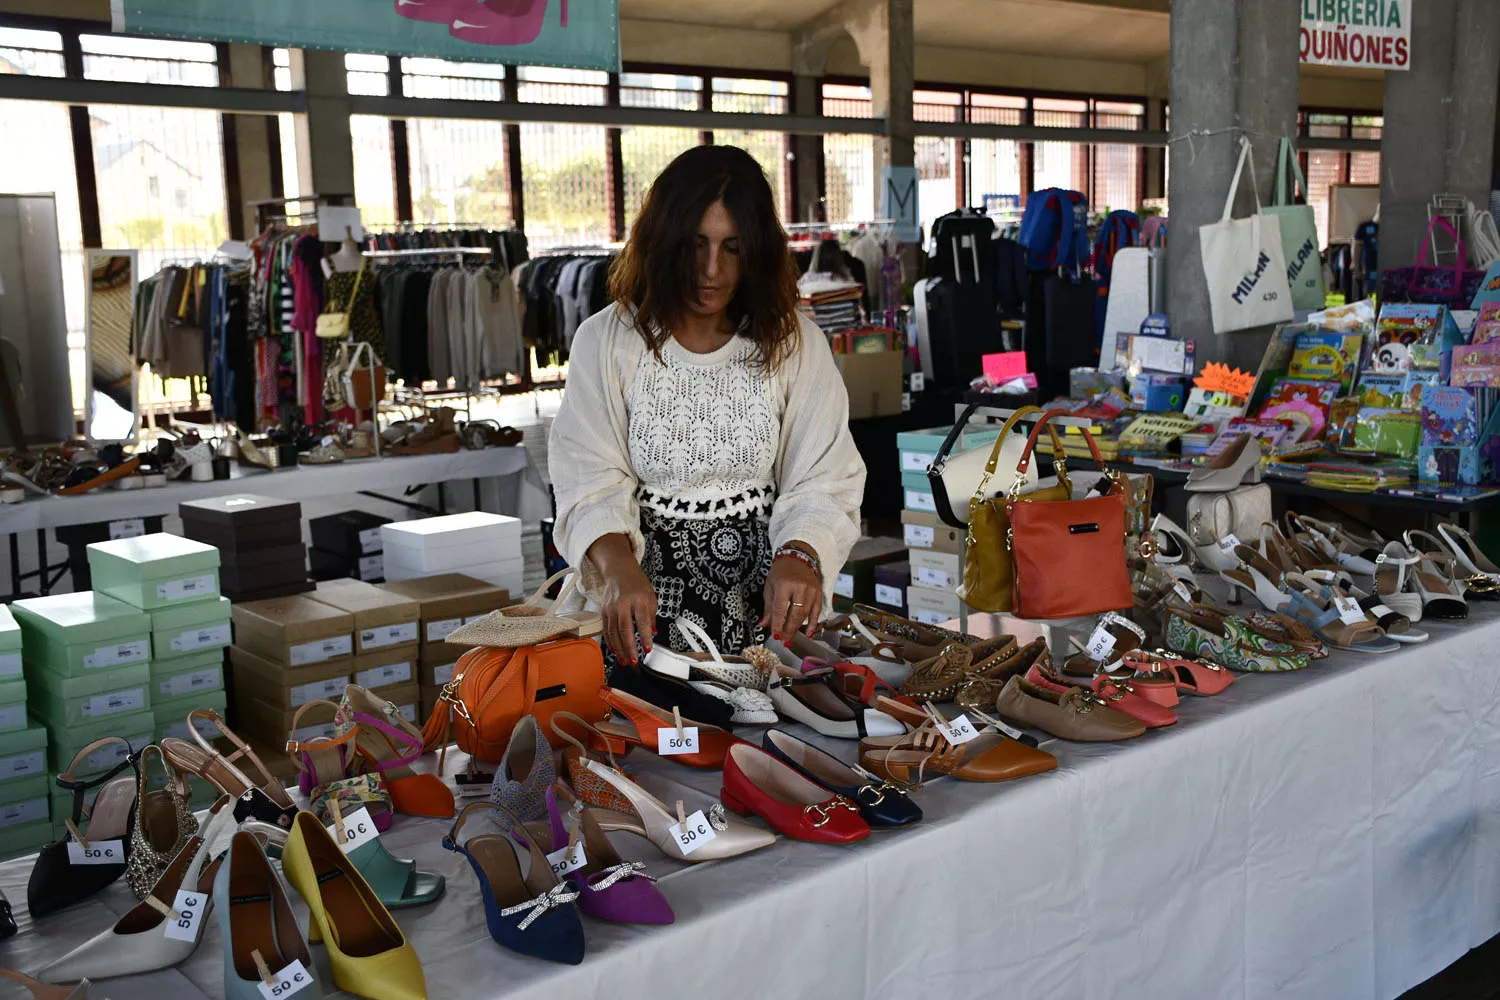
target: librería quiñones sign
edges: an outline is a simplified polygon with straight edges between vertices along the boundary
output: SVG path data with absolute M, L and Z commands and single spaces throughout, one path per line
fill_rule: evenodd
M 1302 0 L 1300 56 L 1303 63 L 1395 70 L 1410 69 L 1410 38 L 1411 6 L 1419 0 Z

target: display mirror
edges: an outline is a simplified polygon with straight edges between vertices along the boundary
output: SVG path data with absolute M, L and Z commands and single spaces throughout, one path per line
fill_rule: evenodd
M 85 358 L 88 386 L 85 396 L 85 434 L 91 443 L 132 442 L 136 439 L 139 422 L 137 386 L 137 367 L 133 353 L 132 322 L 136 282 L 137 252 L 133 250 L 88 250 L 87 255 Z

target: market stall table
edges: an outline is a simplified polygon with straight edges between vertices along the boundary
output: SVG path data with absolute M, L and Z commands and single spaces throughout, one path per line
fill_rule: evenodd
M 1339 653 L 1296 675 L 1243 675 L 1216 699 L 1184 698 L 1179 725 L 1121 745 L 1042 744 L 1061 760 L 1056 772 L 993 787 L 935 779 L 917 794 L 925 822 L 845 849 L 787 841 L 743 858 L 691 867 L 671 864 L 640 839 L 615 834 L 628 859 L 646 859 L 678 917 L 674 927 L 629 927 L 585 919 L 589 952 L 580 967 L 556 966 L 503 950 L 488 938 L 474 876 L 463 858 L 440 848 L 446 822 L 400 818 L 386 838 L 391 849 L 449 877 L 447 896 L 432 906 L 397 912 L 426 969 L 429 996 L 443 1000 L 556 1000 L 561 997 L 789 997 L 1004 996 L 1008 1000 L 1118 998 L 1393 998 L 1500 931 L 1500 675 L 1493 652 L 1500 640 L 1500 610 L 1480 604 L 1470 625 L 1425 624 L 1434 639 L 1382 657 Z M 16 907 L 21 933 L 0 946 L 0 964 L 30 970 L 107 926 L 130 902 L 123 881 L 93 900 L 33 926 L 24 907 L 29 858 L 0 865 L 0 884 Z M 220 934 L 212 921 L 199 951 L 178 969 L 105 983 L 99 993 L 120 1000 L 222 996 Z M 721 778 L 636 754 L 626 762 L 666 802 L 685 796 L 689 810 L 707 805 Z M 817 739 L 849 759 L 855 745 Z M 321 971 L 328 971 L 323 947 L 311 947 Z

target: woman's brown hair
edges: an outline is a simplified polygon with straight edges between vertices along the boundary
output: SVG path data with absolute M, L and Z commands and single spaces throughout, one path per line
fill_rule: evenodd
M 759 164 L 741 148 L 723 145 L 703 145 L 687 150 L 670 163 L 652 184 L 624 249 L 611 272 L 611 296 L 624 309 L 634 306 L 634 326 L 658 358 L 663 344 L 687 314 L 698 284 L 697 241 L 699 224 L 707 208 L 721 200 L 738 227 L 740 282 L 727 310 L 738 334 L 756 342 L 756 363 L 773 370 L 793 352 L 798 334 L 797 273 L 774 203 L 773 193 Z

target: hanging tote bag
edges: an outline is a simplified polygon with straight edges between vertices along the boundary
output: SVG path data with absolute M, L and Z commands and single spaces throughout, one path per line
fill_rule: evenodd
M 969 606 L 977 610 L 994 613 L 1010 612 L 1013 601 L 1013 569 L 1007 534 L 1009 523 L 1005 495 L 1013 487 L 1018 494 L 1027 476 L 1018 472 L 1010 487 L 1000 489 L 1001 497 L 991 497 L 987 489 L 1003 455 L 1012 450 L 1007 445 L 1016 443 L 1024 456 L 1025 439 L 1010 433 L 1019 421 L 1042 414 L 1040 407 L 1027 406 L 1018 409 L 1009 417 L 990 452 L 988 462 L 969 502 L 968 521 L 963 582 L 957 593 Z M 1051 438 L 1058 483 L 1018 496 L 1021 502 L 1068 500 L 1072 496 L 1061 439 L 1049 423 L 1047 430 Z
M 1484 278 L 1486 271 L 1465 269 L 1468 253 L 1466 244 L 1445 217 L 1434 217 L 1429 222 L 1416 266 L 1389 269 L 1380 273 L 1380 302 L 1385 303 L 1413 303 L 1440 304 L 1459 310 L 1468 309 Z M 1426 264 L 1432 253 L 1433 234 L 1438 229 L 1442 230 L 1456 243 L 1457 255 L 1452 267 L 1441 267 Z
M 351 316 L 357 302 L 359 289 L 367 267 L 367 258 L 361 254 L 361 262 L 347 302 L 342 310 L 330 309 L 317 317 L 315 332 L 318 339 L 335 340 L 348 338 L 351 331 Z
M 1251 144 L 1242 137 L 1240 156 L 1219 222 L 1199 227 L 1201 258 L 1207 281 L 1214 333 L 1220 334 L 1290 321 L 1294 315 L 1278 217 L 1262 213 L 1257 189 L 1255 197 L 1256 213 L 1240 220 L 1230 217 L 1245 163 L 1250 160 Z M 1253 163 L 1251 167 L 1252 188 L 1256 187 Z
M 1126 559 L 1127 486 L 1119 472 L 1107 469 L 1087 427 L 1082 432 L 1098 467 L 1106 472 L 1110 484 L 1107 494 L 1077 500 L 1025 501 L 1014 489 L 1007 499 L 1007 513 L 1010 521 L 1007 539 L 1013 566 L 1013 610 L 1017 616 L 1030 619 L 1054 619 L 1074 617 L 1133 607 L 1133 596 Z M 1064 415 L 1064 410 L 1051 410 L 1034 426 L 1017 470 L 1019 483 L 1027 468 L 1040 433 L 1053 417 Z
M 1290 139 L 1283 137 L 1280 142 L 1277 171 L 1275 203 L 1264 211 L 1278 219 L 1281 232 L 1281 240 L 1293 305 L 1296 310 L 1323 310 L 1326 305 L 1326 292 L 1314 212 L 1310 205 L 1295 203 L 1296 188 L 1300 188 L 1305 200 L 1308 189 Z M 1289 192 L 1287 182 L 1289 169 L 1296 182 L 1294 189 Z

